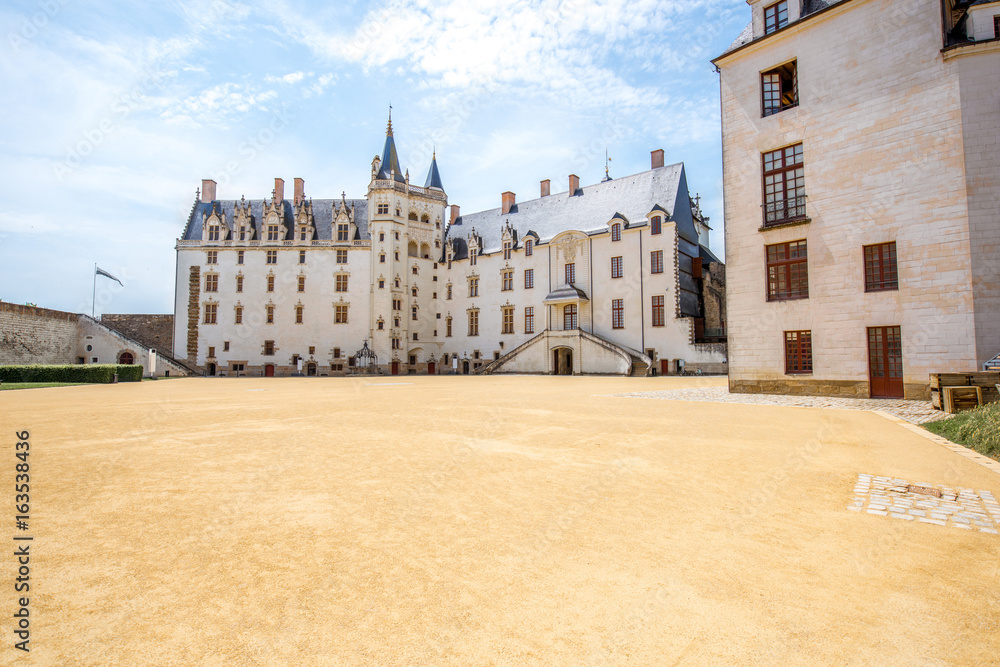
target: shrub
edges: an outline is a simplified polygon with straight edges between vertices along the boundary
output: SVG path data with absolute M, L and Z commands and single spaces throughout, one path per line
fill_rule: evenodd
M 111 383 L 116 372 L 121 382 L 142 381 L 143 367 L 137 364 L 127 365 L 99 364 L 81 365 L 18 365 L 0 366 L 0 381 L 22 383 L 40 383 L 59 382 L 82 383 Z

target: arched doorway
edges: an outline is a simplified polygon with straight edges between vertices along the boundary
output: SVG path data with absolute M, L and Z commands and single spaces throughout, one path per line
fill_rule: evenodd
M 271 364 L 266 364 L 264 370 L 264 377 L 274 377 L 275 373 L 275 367 Z
M 573 375 L 573 368 L 572 349 L 560 347 L 553 350 L 553 374 L 560 375 Z
M 307 376 L 317 376 L 317 364 L 313 362 L 307 363 L 306 372 Z
M 121 353 L 118 363 L 123 365 L 127 365 L 134 364 L 134 358 L 131 353 L 126 351 Z
M 208 363 L 206 366 L 206 372 L 208 376 L 216 376 L 216 365 L 213 363 Z

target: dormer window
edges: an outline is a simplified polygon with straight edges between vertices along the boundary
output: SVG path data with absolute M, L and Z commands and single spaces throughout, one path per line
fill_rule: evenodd
M 524 248 L 525 252 L 525 256 L 533 256 L 533 240 L 529 238 L 525 242 Z
M 662 220 L 661 216 L 653 216 L 650 223 L 651 225 L 651 234 L 656 235 L 661 234 L 662 230 Z
M 210 225 L 208 233 L 208 241 L 218 241 L 220 238 L 220 227 L 217 225 Z
M 337 224 L 337 242 L 344 242 L 348 241 L 349 225 L 345 223 Z
M 246 228 L 241 226 L 239 232 L 239 240 L 241 241 L 245 241 L 246 239 Z
M 614 223 L 611 228 L 611 241 L 616 242 L 621 240 L 621 223 Z
M 512 241 L 505 241 L 503 244 L 503 256 L 504 260 L 510 260 L 512 251 Z
M 764 8 L 764 34 L 768 35 L 784 27 L 788 24 L 788 4 L 787 0 L 781 0 L 781 1 Z
M 267 225 L 267 241 L 278 241 L 278 225 Z
M 473 246 L 474 247 L 470 247 L 469 255 L 470 261 L 470 265 L 475 266 L 477 262 L 477 248 Z

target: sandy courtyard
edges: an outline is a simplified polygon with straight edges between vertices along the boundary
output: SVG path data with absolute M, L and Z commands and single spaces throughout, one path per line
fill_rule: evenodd
M 606 394 L 724 384 L 720 379 L 403 376 L 355 379 L 194 379 L 0 392 L 6 556 L 0 559 L 0 663 L 47 665 L 409 665 L 989 664 L 1000 654 L 1000 535 L 849 511 L 859 473 L 1000 493 L 1000 476 L 874 413 L 612 397 Z M 17 570 L 13 536 L 31 535 L 30 654 L 14 649 Z M 28 533 L 15 530 L 15 431 L 30 430 L 31 519 Z

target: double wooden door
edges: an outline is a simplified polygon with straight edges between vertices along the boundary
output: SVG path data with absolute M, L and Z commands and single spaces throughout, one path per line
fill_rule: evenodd
M 901 342 L 901 330 L 899 326 L 868 328 L 870 396 L 874 398 L 902 398 L 904 394 L 903 385 L 902 353 Z

